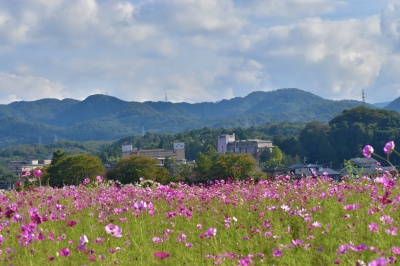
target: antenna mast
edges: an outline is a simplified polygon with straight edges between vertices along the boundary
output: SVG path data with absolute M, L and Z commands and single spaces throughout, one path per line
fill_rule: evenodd
M 365 106 L 365 96 L 364 89 L 362 89 L 362 101 Z
M 168 102 L 167 93 L 165 93 L 165 102 Z

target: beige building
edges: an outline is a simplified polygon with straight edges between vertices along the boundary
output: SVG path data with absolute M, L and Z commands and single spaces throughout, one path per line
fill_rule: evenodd
M 123 159 L 133 155 L 140 155 L 144 156 L 151 157 L 158 160 L 160 164 L 164 164 L 165 159 L 168 158 L 174 159 L 177 163 L 186 163 L 185 154 L 185 147 L 183 142 L 175 142 L 177 143 L 173 143 L 173 149 L 158 149 L 142 150 L 138 150 L 133 148 L 132 145 L 122 145 L 122 157 Z
M 243 153 L 250 154 L 257 159 L 262 151 L 265 149 L 270 149 L 272 152 L 273 146 L 274 148 L 272 141 L 266 140 L 243 140 L 235 141 L 235 134 L 230 135 L 222 135 L 218 137 L 218 144 L 217 151 L 220 153 L 224 153 L 229 152 L 237 154 Z
M 11 173 L 15 176 L 20 177 L 22 172 L 25 171 L 30 171 L 36 169 L 40 169 L 51 164 L 51 160 L 42 160 L 27 158 L 29 159 L 27 159 L 23 161 L 10 161 L 7 165 L 7 172 Z

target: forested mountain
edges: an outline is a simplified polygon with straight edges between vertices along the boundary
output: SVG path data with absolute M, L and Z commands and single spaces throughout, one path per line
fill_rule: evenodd
M 385 107 L 385 109 L 390 110 L 396 111 L 400 113 L 400 97 L 396 99 L 390 103 Z
M 114 140 L 133 135 L 141 135 L 143 131 L 157 133 L 175 133 L 187 130 L 206 127 L 211 128 L 225 128 L 257 126 L 270 122 L 283 122 L 306 123 L 310 121 L 318 121 L 326 123 L 344 110 L 353 108 L 362 104 L 362 102 L 345 100 L 341 101 L 327 100 L 308 92 L 297 89 L 281 89 L 276 91 L 266 92 L 254 92 L 244 97 L 238 97 L 217 102 L 189 103 L 149 102 L 129 102 L 105 95 L 92 95 L 82 101 L 70 99 L 59 100 L 53 99 L 45 99 L 29 102 L 16 102 L 6 105 L 0 105 L 0 122 L 2 126 L 0 130 L 0 147 L 30 143 L 51 143 L 55 138 L 76 141 L 101 140 Z

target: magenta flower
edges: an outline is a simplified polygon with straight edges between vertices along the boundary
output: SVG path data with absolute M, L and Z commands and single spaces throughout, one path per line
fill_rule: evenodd
M 111 224 L 109 224 L 105 226 L 105 231 L 106 229 L 107 234 L 109 234 L 115 237 L 122 237 L 122 229 L 119 227 L 115 225 L 110 223 Z
M 205 234 L 206 237 L 211 238 L 216 235 L 217 231 L 217 229 L 215 228 L 211 228 L 207 229 L 207 230 Z
M 34 174 L 34 178 L 35 176 L 36 178 L 42 175 L 43 174 L 41 170 L 39 169 L 35 169 L 33 173 Z
M 283 255 L 282 251 L 279 249 L 274 249 L 273 252 L 273 256 L 276 257 L 282 257 Z
M 90 181 L 90 179 L 89 178 L 85 178 L 83 182 L 83 185 L 85 185 L 89 183 Z
M 395 147 L 395 145 L 393 141 L 390 141 L 386 143 L 384 147 L 384 149 L 383 149 L 386 154 L 391 154 L 393 151 Z
M 366 145 L 363 149 L 363 155 L 368 158 L 372 157 L 371 156 L 374 152 L 374 150 L 372 146 L 368 145 Z
M 61 249 L 59 253 L 60 253 L 60 257 L 61 256 L 67 257 L 70 256 L 70 250 L 68 248 L 65 248 Z
M 154 252 L 154 256 L 157 258 L 164 259 L 170 257 L 170 254 L 169 253 L 159 252 Z
M 76 225 L 78 223 L 76 221 L 72 220 L 69 221 L 65 224 L 69 227 L 72 227 Z

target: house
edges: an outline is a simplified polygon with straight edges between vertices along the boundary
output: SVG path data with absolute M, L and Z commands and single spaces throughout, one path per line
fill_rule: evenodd
M 273 146 L 272 141 L 266 140 L 235 140 L 235 135 L 234 133 L 230 135 L 225 134 L 218 137 L 218 144 L 217 149 L 218 153 L 222 153 L 223 154 L 227 152 L 235 153 L 236 154 L 240 154 L 242 153 L 251 154 L 256 160 L 264 149 L 270 149 L 272 152 Z
M 289 167 L 289 168 L 294 176 L 295 178 L 299 178 L 309 176 L 315 176 L 313 175 L 322 176 L 326 176 L 338 181 L 341 179 L 341 174 L 338 172 L 329 168 L 325 168 L 321 165 L 315 164 L 295 164 L 290 166 Z
M 391 172 L 396 171 L 396 167 L 392 166 L 381 166 L 379 162 L 376 160 L 372 158 L 353 158 L 349 160 L 347 165 L 339 171 L 342 176 L 345 176 L 350 174 L 355 175 L 365 175 L 374 176 L 379 175 L 386 172 Z
M 170 158 L 174 160 L 178 163 L 186 164 L 185 153 L 185 146 L 183 142 L 176 142 L 174 143 L 173 144 L 173 149 L 157 149 L 141 150 L 135 149 L 130 145 L 122 145 L 122 157 L 123 159 L 133 155 L 138 155 L 150 157 L 158 160 L 160 165 L 164 165 L 165 160 L 166 158 Z
M 274 166 L 276 167 L 271 167 L 263 170 L 263 172 L 267 174 L 267 176 L 271 176 L 286 175 L 290 174 L 290 169 L 288 167 Z

